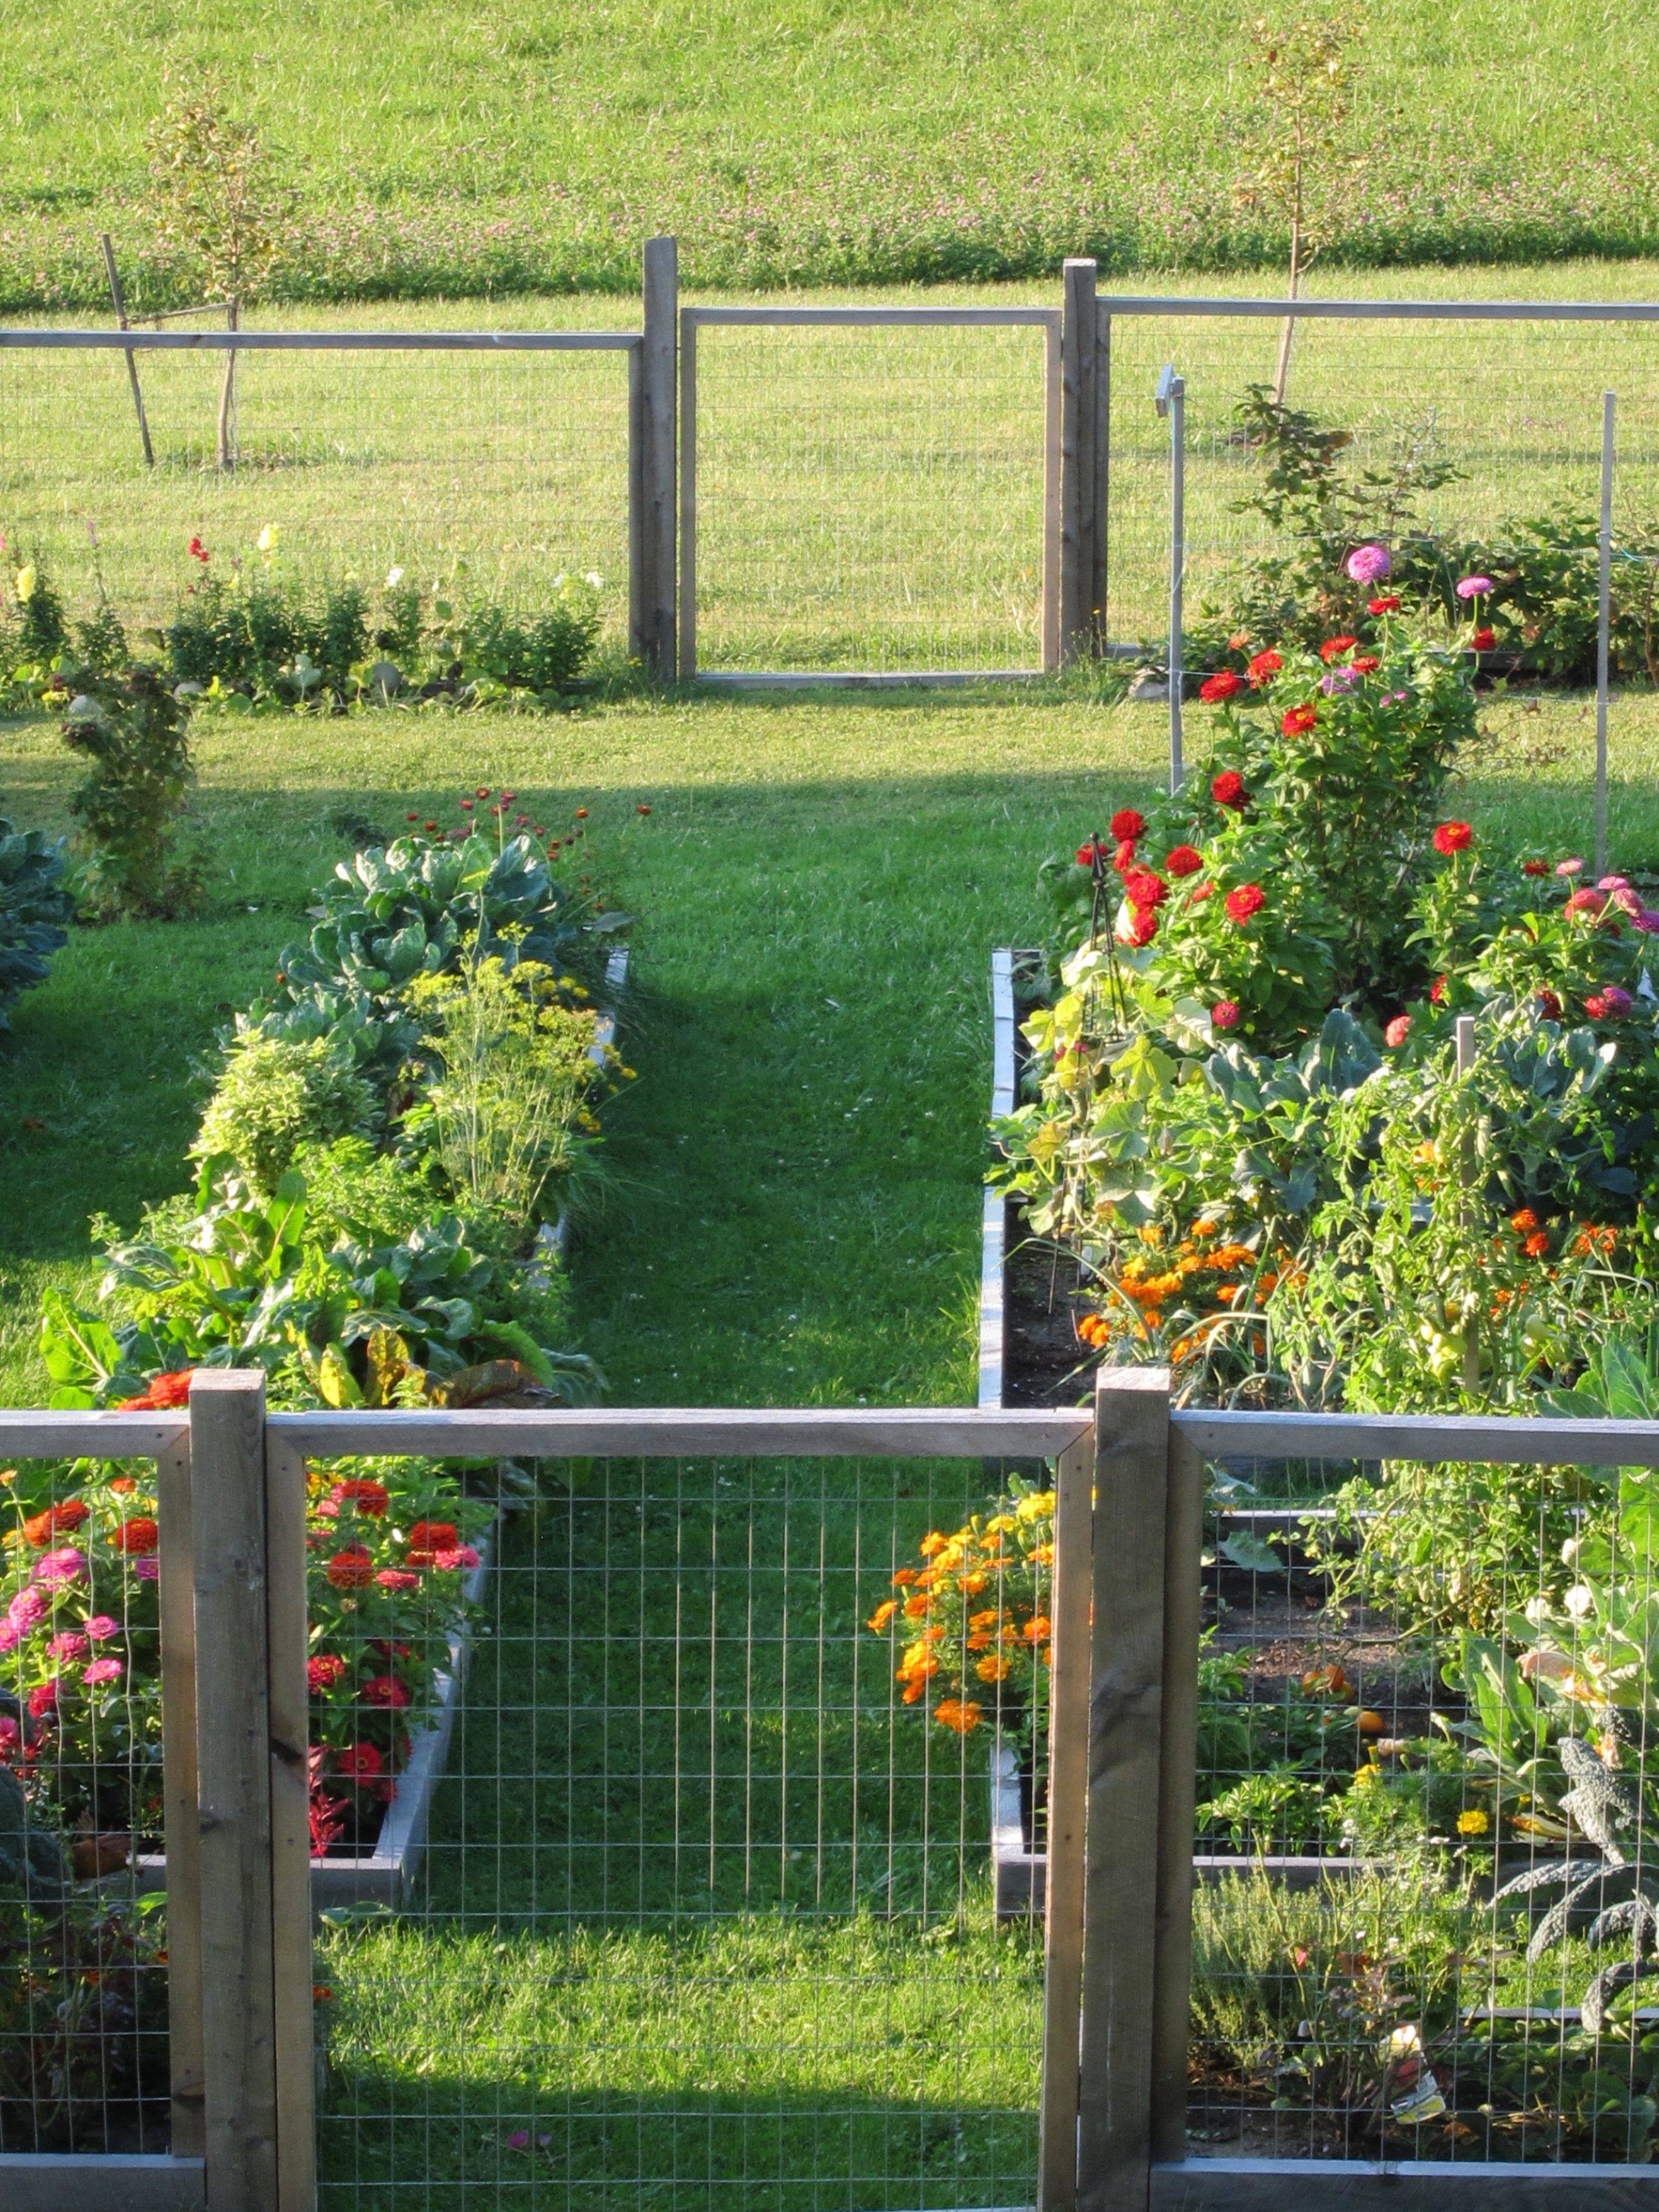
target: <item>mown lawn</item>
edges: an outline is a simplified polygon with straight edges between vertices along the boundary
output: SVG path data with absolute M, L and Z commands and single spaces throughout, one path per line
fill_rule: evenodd
M 476 0 L 474 5 L 289 4 L 262 12 L 252 46 L 246 15 L 224 0 L 124 10 L 106 0 L 54 0 L 9 43 L 5 142 L 0 150 L 0 303 L 107 303 L 95 234 L 113 228 L 144 297 L 155 284 L 131 264 L 154 238 L 143 139 L 167 73 L 219 76 L 233 105 L 256 118 L 301 193 L 301 232 L 282 279 L 291 295 L 324 298 L 631 288 L 641 234 L 678 228 L 700 282 L 740 285 L 986 278 L 1054 270 L 1063 253 L 1096 250 L 1119 265 L 1208 265 L 1281 253 L 1274 227 L 1233 203 L 1258 132 L 1243 75 L 1247 11 L 1216 0 L 1131 1 L 1105 19 L 1073 0 L 966 0 L 953 7 L 749 0 L 625 0 L 596 11 Z M 1519 14 L 1492 1 L 1372 0 L 1349 147 L 1365 155 L 1339 225 L 1339 252 L 1371 264 L 1650 250 L 1655 238 L 1656 24 L 1638 9 L 1617 22 L 1560 0 Z M 73 101 L 61 94 L 65 55 L 82 78 Z

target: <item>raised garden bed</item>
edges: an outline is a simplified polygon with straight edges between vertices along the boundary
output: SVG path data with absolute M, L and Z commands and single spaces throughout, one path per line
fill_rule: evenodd
M 398 1909 L 406 1901 L 425 1849 L 432 1804 L 442 1778 L 465 1681 L 471 1638 L 464 1627 L 449 1643 L 449 1666 L 436 1677 L 437 1702 L 432 1724 L 414 1735 L 407 1759 L 370 1851 L 338 1850 L 312 1859 L 312 1895 L 313 1912 L 375 1904 Z M 616 1035 L 616 1009 L 626 988 L 629 953 L 624 945 L 610 954 L 605 981 L 610 1006 L 600 1014 L 590 1056 L 600 1066 Z M 462 1595 L 469 1610 L 482 1602 L 493 1564 L 494 1540 L 487 1537 L 480 1546 L 480 1562 L 464 1583 Z M 137 1862 L 137 1887 L 142 1893 L 166 1887 L 166 1856 L 144 1854 Z M 550 1258 L 563 1255 L 568 1243 L 569 1218 L 563 1212 L 538 1240 Z

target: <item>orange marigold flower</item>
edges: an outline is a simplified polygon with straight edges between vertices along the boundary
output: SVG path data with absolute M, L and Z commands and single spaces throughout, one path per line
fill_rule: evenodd
M 1047 1616 L 1037 1614 L 1025 1624 L 1021 1632 L 1024 1640 L 1033 1644 L 1047 1641 L 1052 1634 L 1052 1623 Z
M 1219 1224 L 1211 1221 L 1200 1220 L 1194 1224 L 1190 1235 L 1194 1240 L 1201 1242 L 1209 1240 L 1219 1234 Z
M 1012 1670 L 1008 1661 L 999 1655 L 993 1653 L 980 1661 L 975 1670 L 978 1679 L 988 1683 L 999 1683 L 1007 1679 Z
M 1525 1256 L 1534 1258 L 1541 1256 L 1548 1250 L 1548 1238 L 1545 1232 L 1539 1231 L 1527 1237 L 1522 1248 Z
M 1215 1285 L 1213 1294 L 1221 1304 L 1229 1307 L 1242 1295 L 1243 1286 L 1237 1283 L 1224 1283 Z
M 964 1736 L 980 1724 L 982 1709 L 976 1702 L 947 1698 L 941 1700 L 935 1711 L 935 1717 L 942 1725 Z
M 896 1588 L 908 1588 L 918 1579 L 916 1570 L 906 1568 L 901 1570 L 895 1573 L 891 1579 L 892 1586 Z
M 1510 1218 L 1510 1226 L 1519 1235 L 1537 1230 L 1540 1226 L 1539 1218 L 1534 1209 L 1528 1206 L 1517 1210 Z
M 949 1540 L 938 1531 L 933 1531 L 921 1541 L 919 1548 L 925 1558 L 930 1559 L 947 1548 Z
M 897 1610 L 896 1601 L 889 1599 L 878 1605 L 867 1625 L 871 1631 L 878 1633 L 887 1627 Z
M 1211 1256 L 1210 1265 L 1221 1271 L 1255 1267 L 1257 1255 L 1246 1244 L 1230 1243 L 1219 1246 Z
M 927 1593 L 916 1591 L 905 1600 L 902 1611 L 908 1619 L 924 1619 L 930 1608 L 931 1600 Z

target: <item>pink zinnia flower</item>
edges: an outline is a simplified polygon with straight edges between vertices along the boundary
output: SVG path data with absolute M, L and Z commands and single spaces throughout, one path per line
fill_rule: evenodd
M 70 1662 L 84 1657 L 91 1646 L 86 1634 L 76 1632 L 64 1632 L 52 1638 L 46 1647 L 48 1657 L 55 1661 Z
M 21 1730 L 18 1722 L 9 1715 L 0 1715 L 0 1760 L 9 1759 L 21 1744 Z
M 1585 866 L 1583 858 L 1571 857 L 1563 860 L 1556 865 L 1554 872 L 1558 878 L 1571 878 L 1581 872 Z
M 1360 546 L 1349 556 L 1346 565 L 1348 575 L 1357 584 L 1371 585 L 1389 575 L 1391 569 L 1391 558 L 1387 550 L 1379 544 L 1372 544 Z
M 105 1613 L 89 1618 L 85 1624 L 85 1632 L 94 1642 L 103 1641 L 119 1633 L 119 1624 L 112 1618 Z
M 1221 1000 L 1212 1007 L 1211 1017 L 1212 1027 L 1224 1030 L 1231 1030 L 1237 1025 L 1240 1018 L 1240 1009 L 1237 1003 L 1228 1000 Z
M 40 1559 L 35 1569 L 35 1580 L 39 1583 L 52 1587 L 61 1587 L 85 1577 L 88 1564 L 85 1553 L 70 1546 L 48 1553 Z
M 1385 1042 L 1390 1049 L 1397 1049 L 1405 1042 L 1411 1026 L 1410 1016 L 1402 1012 L 1391 1019 L 1385 1027 L 1384 1035 Z
M 123 1673 L 123 1663 L 119 1659 L 111 1656 L 94 1661 L 84 1671 L 82 1680 L 90 1687 L 120 1680 Z
M 421 1578 L 418 1573 L 390 1568 L 379 1571 L 374 1578 L 377 1585 L 394 1594 L 413 1591 L 420 1587 Z
M 1468 575 L 1459 580 L 1455 587 L 1457 596 L 1466 601 L 1490 593 L 1493 588 L 1492 579 L 1483 575 Z
M 440 1551 L 434 1555 L 434 1565 L 439 1571 L 447 1571 L 475 1568 L 480 1564 L 480 1555 L 471 1545 L 464 1545 L 455 1549 Z
M 46 1618 L 50 1609 L 50 1602 L 41 1590 L 32 1585 L 15 1594 L 8 1607 L 7 1623 L 19 1637 L 26 1635 Z
M 137 1579 L 147 1582 L 159 1582 L 160 1563 L 155 1556 L 142 1556 L 133 1562 L 133 1570 Z

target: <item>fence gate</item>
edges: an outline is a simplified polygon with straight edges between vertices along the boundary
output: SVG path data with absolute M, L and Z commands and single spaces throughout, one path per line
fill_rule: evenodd
M 1036 1660 L 1045 1726 L 1053 1551 L 1021 1584 L 980 1590 L 971 1680 L 943 1727 L 924 1698 L 927 1573 L 942 1545 L 1006 1487 L 1052 1488 L 1048 1460 L 1091 1429 L 1088 1413 L 938 1413 L 888 1415 L 272 1416 L 270 1525 L 293 1526 L 293 1501 L 388 1473 L 387 1455 L 401 1449 L 490 1449 L 471 1511 L 480 1596 L 427 1795 L 418 1747 L 401 1790 L 416 1802 L 398 1825 L 341 1832 L 314 1865 L 317 2202 L 330 2212 L 392 2212 L 392 2207 L 755 2207 L 755 2212 L 911 2212 L 1031 2204 L 1037 2182 L 1044 1997 L 1043 1921 L 1029 1885 L 994 1877 L 992 1771 L 1018 1800 L 1022 1711 L 996 1682 L 1003 1632 Z M 324 1740 L 332 1659 L 361 1679 L 349 1609 L 318 1600 L 309 1629 L 314 1743 Z M 1066 1480 L 1085 1495 L 1092 1444 L 1065 1455 Z
M 688 307 L 681 310 L 680 674 L 732 684 L 960 681 L 1054 669 L 1060 661 L 1061 310 L 1036 306 L 982 307 Z

